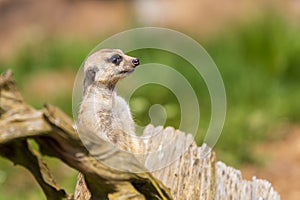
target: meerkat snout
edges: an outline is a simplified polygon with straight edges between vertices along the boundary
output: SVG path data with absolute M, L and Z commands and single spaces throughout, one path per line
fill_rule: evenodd
M 133 59 L 132 62 L 134 66 L 135 67 L 139 65 L 139 59 L 135 58 L 137 59 Z
M 84 65 L 84 93 L 90 85 L 94 84 L 101 84 L 104 86 L 114 87 L 117 81 L 131 74 L 134 70 L 140 63 L 139 59 L 129 56 L 125 54 L 121 50 L 117 49 L 103 49 L 94 53 L 87 58 Z

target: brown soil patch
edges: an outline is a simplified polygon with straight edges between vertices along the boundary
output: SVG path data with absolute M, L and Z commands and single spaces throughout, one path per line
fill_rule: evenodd
M 92 39 L 96 40 L 120 31 L 138 26 L 158 26 L 169 27 L 189 33 L 210 37 L 220 34 L 230 28 L 232 24 L 240 23 L 244 23 L 275 9 L 285 17 L 298 24 L 300 15 L 300 5 L 299 1 L 248 0 L 243 1 L 229 0 L 220 2 L 216 0 L 203 0 L 199 1 L 191 0 L 182 1 L 178 0 L 170 1 L 166 0 L 154 1 L 107 1 L 53 0 L 0 0 L 0 57 L 12 57 L 16 50 L 29 42 L 35 42 L 46 38 L 55 36 L 69 38 L 69 37 L 82 38 L 89 41 Z
M 255 176 L 259 178 L 265 179 L 271 182 L 274 187 L 279 193 L 283 199 L 288 200 L 298 200 L 300 197 L 300 126 L 296 127 L 292 127 L 288 134 L 284 138 L 279 141 L 269 142 L 259 146 L 257 152 L 261 155 L 265 155 L 269 157 L 265 165 L 261 167 L 251 165 L 243 167 L 241 171 L 246 179 L 251 179 L 252 176 Z

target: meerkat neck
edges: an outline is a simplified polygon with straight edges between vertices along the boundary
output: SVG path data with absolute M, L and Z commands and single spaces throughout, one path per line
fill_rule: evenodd
M 116 84 L 117 83 L 112 82 L 106 83 L 101 82 L 97 82 L 93 84 L 94 88 L 100 89 L 103 90 L 101 89 L 106 89 L 113 92 L 115 88 Z
M 112 111 L 115 92 L 113 87 L 108 87 L 102 84 L 92 84 L 88 89 L 87 93 L 84 95 L 79 114 L 80 122 L 82 126 L 86 129 L 90 129 L 98 133 L 105 138 L 112 130 Z
M 107 84 L 106 82 L 106 84 L 99 82 L 95 82 L 87 88 L 88 91 L 83 93 L 83 100 L 89 99 L 93 99 L 100 95 L 101 99 L 102 98 L 104 97 L 101 95 L 105 94 L 105 96 L 107 99 L 113 97 L 111 96 L 114 92 L 115 94 L 115 84 L 111 83 Z
M 108 102 L 109 102 L 112 100 L 115 93 L 115 87 L 110 85 L 97 84 L 93 84 L 93 85 L 89 87 L 88 92 L 83 98 L 83 101 L 88 100 L 89 102 L 92 101 L 100 103 L 101 106 L 102 100 L 104 100 Z

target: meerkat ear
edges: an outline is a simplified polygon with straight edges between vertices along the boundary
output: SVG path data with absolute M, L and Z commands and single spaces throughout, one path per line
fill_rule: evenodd
M 99 69 L 95 66 L 93 67 L 89 67 L 86 71 L 84 75 L 84 83 L 83 94 L 84 96 L 89 85 L 91 85 L 95 80 L 96 73 Z

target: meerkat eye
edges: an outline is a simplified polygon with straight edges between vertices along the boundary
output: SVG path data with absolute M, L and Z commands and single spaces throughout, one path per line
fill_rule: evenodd
M 123 58 L 121 58 L 123 57 L 117 54 L 115 55 L 114 55 L 108 60 L 111 62 L 116 65 L 119 65 L 122 61 Z

